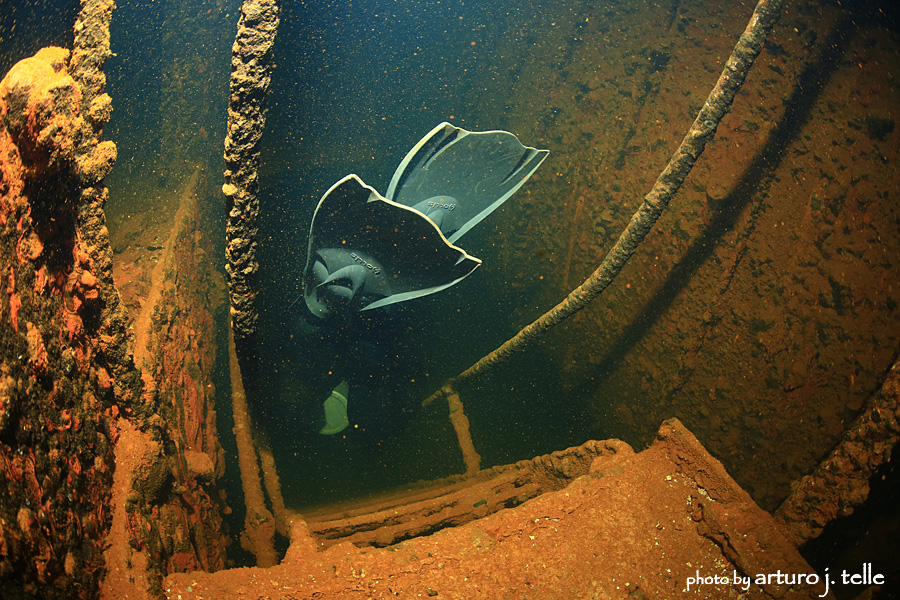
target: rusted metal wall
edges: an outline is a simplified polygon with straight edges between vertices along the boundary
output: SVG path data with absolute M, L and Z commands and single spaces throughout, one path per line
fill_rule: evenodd
M 772 510 L 787 494 L 791 483 L 819 464 L 879 385 L 897 353 L 900 328 L 896 315 L 900 292 L 895 275 L 900 256 L 897 198 L 899 132 L 891 112 L 900 99 L 895 85 L 897 36 L 876 23 L 815 1 L 789 5 L 729 113 L 681 191 L 613 286 L 587 310 L 544 340 L 549 372 L 562 372 L 559 397 L 581 403 L 594 420 L 594 437 L 616 436 L 640 444 L 660 420 L 675 415 L 682 419 L 764 507 Z M 535 131 L 535 144 L 552 149 L 551 159 L 516 199 L 512 225 L 498 229 L 496 246 L 506 265 L 481 274 L 499 279 L 490 286 L 516 297 L 512 323 L 518 328 L 558 301 L 593 270 L 623 228 L 691 122 L 749 14 L 749 5 L 657 5 L 650 2 L 608 9 L 583 3 L 580 17 L 556 29 L 523 57 L 510 82 L 513 97 L 525 99 L 512 131 Z M 475 438 L 479 436 L 476 401 L 468 400 Z M 527 265 L 528 276 L 509 277 Z
M 113 271 L 113 254 L 104 211 L 109 195 L 102 182 L 116 161 L 116 145 L 100 138 L 113 104 L 104 90 L 103 64 L 110 53 L 108 29 L 114 3 L 107 0 L 86 0 L 75 26 L 75 49 L 47 48 L 18 63 L 0 82 L 0 263 L 4 283 L 0 303 L 0 597 L 96 598 L 105 579 L 104 593 L 110 597 L 159 592 L 161 577 L 170 571 L 223 568 L 227 544 L 221 516 L 228 509 L 216 483 L 225 467 L 215 425 L 213 372 L 216 315 L 224 311 L 224 283 L 208 258 L 211 244 L 198 232 L 197 173 L 184 190 L 156 269 L 148 274 L 143 299 L 124 302 L 113 281 L 129 269 Z M 141 306 L 131 314 L 125 306 Z
M 116 160 L 115 145 L 98 139 L 109 114 L 110 98 L 103 93 L 102 65 L 109 54 L 108 24 L 112 3 L 100 1 L 85 6 L 77 22 L 75 51 L 49 47 L 16 65 L 0 83 L 0 255 L 5 286 L 0 298 L 0 373 L 0 588 L 4 596 L 58 598 L 95 597 L 104 571 L 103 542 L 110 520 L 110 493 L 115 435 L 109 423 L 119 408 L 137 404 L 140 384 L 126 351 L 125 321 L 111 277 L 110 252 L 102 210 L 107 194 L 101 182 Z

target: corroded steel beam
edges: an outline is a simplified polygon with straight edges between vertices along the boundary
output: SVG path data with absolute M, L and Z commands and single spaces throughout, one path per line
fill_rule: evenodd
M 279 21 L 279 5 L 277 0 L 248 0 L 243 3 L 232 55 L 228 125 L 224 157 L 226 162 L 225 181 L 222 190 L 228 201 L 228 213 L 226 229 L 226 265 L 230 294 L 232 324 L 237 342 L 254 335 L 259 315 L 255 305 L 255 275 L 259 269 L 256 257 L 258 225 L 258 172 L 261 139 L 265 125 L 266 101 L 272 70 L 272 50 Z

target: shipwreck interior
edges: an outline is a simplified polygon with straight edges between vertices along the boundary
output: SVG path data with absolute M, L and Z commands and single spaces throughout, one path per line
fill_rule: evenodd
M 894 458 L 900 431 L 900 127 L 900 10 L 891 3 L 829 0 L 727 2 L 547 0 L 306 2 L 277 0 L 4 0 L 0 11 L 0 598 L 781 598 L 900 599 L 900 479 Z M 370 318 L 381 337 L 332 343 L 302 315 L 310 224 L 324 192 L 350 172 L 384 194 L 399 163 L 425 134 L 444 121 L 469 131 L 503 130 L 550 154 L 522 187 L 466 235 L 464 250 L 484 262 L 455 286 L 396 305 Z M 350 385 L 348 426 L 335 434 L 322 434 L 323 402 L 341 381 L 338 365 L 364 361 L 389 347 L 391 394 L 365 396 Z

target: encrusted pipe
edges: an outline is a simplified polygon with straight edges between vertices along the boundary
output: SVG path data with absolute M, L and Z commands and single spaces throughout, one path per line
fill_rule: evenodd
M 476 473 L 480 468 L 480 456 L 476 451 L 473 444 L 469 428 L 469 421 L 464 413 L 462 402 L 458 394 L 451 385 L 446 385 L 441 391 L 447 397 L 450 421 L 453 426 L 456 433 L 459 445 L 462 452 L 467 474 Z
M 228 213 L 226 229 L 226 269 L 229 285 L 231 318 L 237 342 L 251 337 L 256 331 L 258 315 L 255 305 L 255 275 L 259 269 L 256 257 L 258 222 L 258 171 L 261 140 L 265 124 L 267 94 L 272 72 L 272 50 L 279 21 L 279 5 L 277 0 L 244 0 L 232 54 L 228 124 L 224 156 L 226 164 L 225 181 L 222 190 L 228 201 Z
M 551 328 L 559 324 L 586 306 L 605 290 L 622 269 L 677 192 L 708 143 L 713 137 L 720 121 L 729 108 L 779 16 L 783 0 L 760 0 L 744 32 L 740 37 L 717 82 L 685 137 L 624 231 L 597 269 L 564 300 L 536 320 L 519 331 L 516 335 L 452 380 L 450 386 L 475 376 L 503 361 Z M 441 390 L 424 400 L 424 405 L 429 404 L 445 392 Z
M 291 524 L 293 517 L 286 508 L 281 490 L 280 481 L 271 449 L 265 443 L 258 443 L 257 447 L 266 492 L 272 505 L 272 512 L 275 518 L 277 531 L 286 537 L 291 537 Z
M 235 349 L 233 327 L 229 333 L 229 349 L 234 425 L 234 432 L 238 449 L 239 468 L 246 509 L 245 530 L 241 540 L 242 546 L 255 555 L 258 567 L 271 567 L 278 563 L 274 547 L 274 537 L 276 530 L 275 519 L 265 504 L 258 459 L 252 435 L 252 429 L 240 368 Z

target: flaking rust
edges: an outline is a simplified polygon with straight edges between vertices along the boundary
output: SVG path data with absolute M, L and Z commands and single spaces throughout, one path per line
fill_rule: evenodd
M 80 229 L 91 221 L 81 213 L 85 196 L 105 196 L 105 190 L 94 187 L 110 169 L 115 159 L 114 145 L 96 141 L 103 124 L 85 119 L 82 90 L 70 69 L 70 51 L 59 48 L 47 48 L 17 64 L 0 84 L 0 249 L 4 278 L 0 327 L 0 440 L 0 547 L 0 591 L 29 596 L 94 598 L 104 571 L 103 538 L 109 522 L 109 494 L 112 472 L 111 432 L 107 422 L 113 405 L 126 402 L 132 389 L 122 380 L 119 397 L 101 384 L 97 373 L 121 372 L 128 366 L 115 363 L 93 342 L 101 331 L 108 331 L 118 317 L 115 292 Z
M 223 500 L 214 483 L 224 469 L 212 409 L 212 386 L 207 384 L 212 367 L 214 323 L 206 293 L 223 287 L 205 269 L 196 230 L 196 206 L 190 193 L 168 248 L 166 281 L 159 281 L 158 314 L 141 370 L 136 366 L 132 322 L 113 280 L 113 257 L 104 209 L 109 194 L 102 181 L 116 162 L 116 146 L 100 137 L 113 105 L 104 88 L 103 64 L 110 54 L 108 29 L 113 3 L 108 0 L 85 0 L 75 26 L 75 49 L 46 48 L 16 64 L 0 82 L 0 597 L 59 598 L 137 597 L 130 592 L 158 593 L 162 575 L 178 570 L 222 568 L 226 544 L 220 516 Z M 178 277 L 209 286 L 178 284 Z M 154 493 L 137 494 L 136 485 Z

